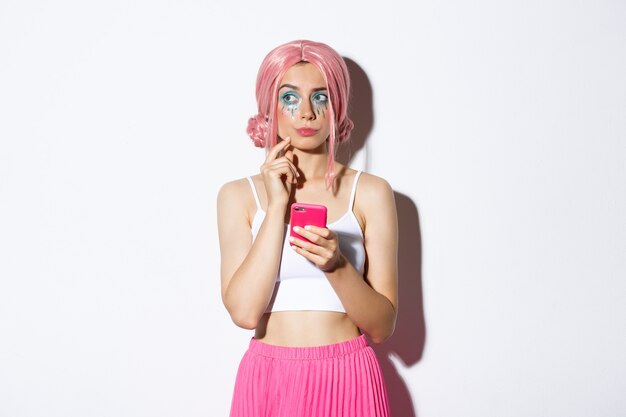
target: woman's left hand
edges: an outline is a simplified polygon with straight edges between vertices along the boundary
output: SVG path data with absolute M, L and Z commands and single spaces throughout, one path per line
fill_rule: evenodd
M 328 272 L 337 268 L 342 263 L 342 257 L 338 243 L 338 237 L 336 233 L 329 229 L 310 225 L 303 228 L 295 226 L 294 231 L 304 238 L 308 239 L 311 243 L 305 241 L 294 237 L 288 237 L 293 249 L 298 253 L 315 264 L 323 271 Z

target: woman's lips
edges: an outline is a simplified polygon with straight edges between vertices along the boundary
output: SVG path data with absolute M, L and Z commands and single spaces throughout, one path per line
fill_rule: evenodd
M 305 137 L 312 136 L 316 134 L 318 130 L 309 128 L 299 128 L 301 129 L 297 129 L 298 134 Z

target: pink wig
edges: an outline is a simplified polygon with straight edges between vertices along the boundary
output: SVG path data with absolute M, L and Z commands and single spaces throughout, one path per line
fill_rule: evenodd
M 334 180 L 334 159 L 336 144 L 347 141 L 354 126 L 347 114 L 350 86 L 350 79 L 346 64 L 341 56 L 329 46 L 321 43 L 304 40 L 298 40 L 281 45 L 270 51 L 261 64 L 257 77 L 256 86 L 256 96 L 258 108 L 258 114 L 248 120 L 247 132 L 257 147 L 264 147 L 268 149 L 277 144 L 277 124 L 275 115 L 277 106 L 279 82 L 291 66 L 301 62 L 307 62 L 316 66 L 323 76 L 329 91 L 330 105 L 329 104 L 330 130 L 328 149 L 329 153 L 329 159 L 326 177 L 326 185 L 329 189 Z

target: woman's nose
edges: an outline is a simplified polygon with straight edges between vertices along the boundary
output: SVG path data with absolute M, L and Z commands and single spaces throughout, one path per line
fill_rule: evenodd
M 303 101 L 300 107 L 300 114 L 302 119 L 309 120 L 314 120 L 316 117 L 312 104 L 309 100 L 303 100 Z

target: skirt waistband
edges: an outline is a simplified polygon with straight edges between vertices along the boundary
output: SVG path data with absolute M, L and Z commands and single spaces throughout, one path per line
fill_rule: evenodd
M 368 346 L 368 341 L 362 333 L 360 336 L 343 342 L 333 344 L 307 347 L 298 347 L 280 346 L 267 344 L 258 340 L 253 337 L 251 338 L 248 350 L 259 355 L 282 359 L 302 359 L 300 360 L 330 358 L 345 355 L 361 349 Z

